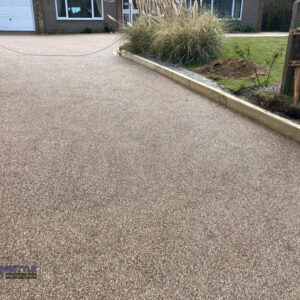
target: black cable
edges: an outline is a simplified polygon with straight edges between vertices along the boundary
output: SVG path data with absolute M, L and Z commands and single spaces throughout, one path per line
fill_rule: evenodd
M 84 54 L 71 54 L 67 55 L 61 54 L 38 54 L 28 53 L 12 49 L 2 45 L 0 45 L 0 48 L 2 48 L 15 53 L 26 56 L 45 57 L 80 57 L 93 55 L 101 52 L 109 48 L 115 44 L 122 39 L 122 37 L 116 40 L 112 43 L 105 47 L 96 51 Z

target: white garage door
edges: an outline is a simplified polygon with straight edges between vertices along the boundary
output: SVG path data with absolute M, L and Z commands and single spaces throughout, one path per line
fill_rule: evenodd
M 0 0 L 0 31 L 35 31 L 35 24 L 33 11 L 32 0 Z

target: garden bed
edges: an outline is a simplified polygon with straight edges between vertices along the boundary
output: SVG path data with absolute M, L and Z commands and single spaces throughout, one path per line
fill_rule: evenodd
M 234 44 L 238 43 L 243 47 L 249 44 L 253 61 L 261 80 L 265 80 L 269 69 L 264 65 L 266 56 L 274 49 L 278 47 L 285 47 L 287 41 L 285 37 L 265 38 L 230 38 L 225 40 L 222 58 L 201 66 L 189 65 L 186 66 L 187 69 L 210 79 L 217 83 L 220 87 L 224 88 L 229 92 L 253 104 L 296 122 L 300 124 L 300 103 L 293 105 L 293 95 L 280 95 L 280 86 L 282 77 L 284 61 L 284 55 L 274 65 L 270 79 L 270 84 L 259 86 L 254 86 L 255 74 L 253 70 L 245 60 L 238 57 L 234 50 Z
M 300 124 L 289 120 L 280 116 L 278 116 L 240 98 L 223 91 L 220 87 L 216 88 L 206 82 L 202 82 L 203 77 L 194 72 L 190 72 L 200 77 L 200 80 L 196 80 L 193 75 L 191 79 L 187 73 L 188 71 L 184 69 L 184 73 L 183 74 L 178 70 L 168 67 L 164 64 L 161 64 L 157 61 L 155 62 L 141 56 L 136 55 L 124 50 L 119 51 L 120 56 L 140 64 L 169 78 L 191 90 L 228 108 L 238 112 L 264 125 L 269 128 L 274 130 L 300 143 Z M 206 77 L 204 81 L 208 81 Z M 215 82 L 211 83 L 215 85 Z
M 280 95 L 280 87 L 281 83 L 279 82 L 272 83 L 266 86 L 257 87 L 251 86 L 246 87 L 234 92 L 221 85 L 218 85 L 217 81 L 205 76 L 199 72 L 194 72 L 193 69 L 189 69 L 176 65 L 161 61 L 155 57 L 143 54 L 145 55 L 138 55 L 162 66 L 166 67 L 183 75 L 212 87 L 212 88 L 221 90 L 236 96 L 250 103 L 265 109 L 278 115 L 294 122 L 300 124 L 300 103 L 296 106 L 293 105 L 293 97 Z M 120 46 L 120 50 L 128 51 L 126 45 Z
M 248 78 L 254 78 L 255 74 L 253 70 L 249 65 L 244 59 L 236 58 L 229 58 L 215 61 L 206 65 L 192 69 L 192 71 L 199 74 L 203 74 L 208 77 L 214 80 L 218 80 L 234 78 L 239 78 L 243 77 Z M 265 66 L 256 64 L 257 69 L 260 76 L 265 75 L 267 70 Z
M 249 87 L 242 89 L 235 93 L 239 97 L 251 103 L 268 110 L 274 113 L 300 123 L 300 105 L 293 105 L 293 97 L 289 96 L 281 95 L 280 90 L 281 82 L 277 82 L 267 86 L 257 87 Z
M 223 28 L 217 18 L 206 11 L 191 13 L 182 6 L 182 12 L 178 14 L 178 10 L 172 10 L 166 14 L 159 14 L 154 17 L 147 15 L 139 18 L 126 32 L 128 42 L 122 49 L 151 60 L 160 65 L 165 66 L 183 75 L 217 89 L 229 92 L 240 97 L 250 103 L 290 119 L 300 121 L 299 114 L 300 105 L 294 107 L 290 97 L 282 97 L 279 93 L 278 83 L 281 79 L 283 71 L 285 49 L 287 44 L 287 37 L 277 37 L 263 38 L 259 37 L 231 38 L 223 38 Z
M 288 96 L 280 95 L 280 88 L 281 82 L 277 82 L 267 85 L 259 87 L 250 86 L 246 87 L 234 92 L 221 85 L 218 85 L 217 81 L 212 79 L 211 77 L 207 77 L 207 72 L 205 76 L 199 72 L 200 68 L 195 73 L 193 69 L 187 69 L 183 67 L 165 62 L 163 62 L 156 58 L 152 56 L 146 55 L 140 55 L 140 56 L 173 70 L 192 79 L 196 80 L 207 85 L 217 89 L 225 91 L 242 99 L 250 103 L 265 109 L 278 115 L 294 122 L 300 124 L 300 103 L 296 106 L 293 105 L 293 96 Z M 217 71 L 212 77 L 216 77 L 220 76 Z M 126 47 L 122 46 L 121 49 L 125 50 Z M 208 64 L 213 65 L 214 63 Z M 263 67 L 261 70 L 264 71 Z
M 300 105 L 293 105 L 293 97 L 280 94 L 281 81 L 278 81 L 267 85 L 259 86 L 248 86 L 235 91 L 227 89 L 227 91 L 251 103 L 284 117 L 295 120 L 300 123 Z M 250 78 L 254 79 L 255 75 L 253 71 L 243 59 L 235 58 L 231 58 L 224 60 L 219 60 L 197 68 L 191 69 L 191 71 L 215 81 L 216 82 L 227 79 L 235 80 L 237 78 Z M 256 65 L 258 71 L 261 76 L 266 73 L 266 68 L 262 65 Z M 219 88 L 222 88 L 221 84 Z
M 265 61 L 268 54 L 274 50 L 279 48 L 283 48 L 283 52 L 284 54 L 287 44 L 287 37 L 232 37 L 228 38 L 225 38 L 223 45 L 223 52 L 221 56 L 217 61 L 223 60 L 234 59 L 241 59 L 234 50 L 234 46 L 237 42 L 241 48 L 245 48 L 249 45 L 253 62 L 257 65 L 265 67 Z M 253 86 L 253 76 L 247 76 L 244 75 L 240 76 L 236 76 L 229 78 L 229 76 L 218 79 L 215 79 L 219 85 L 223 86 L 227 89 L 234 93 L 244 88 Z M 284 55 L 275 63 L 270 78 L 270 83 L 281 81 L 282 79 L 283 70 L 285 58 Z M 188 64 L 184 66 L 189 70 L 193 70 L 204 66 L 202 65 Z M 263 80 L 266 79 L 266 75 L 261 76 Z

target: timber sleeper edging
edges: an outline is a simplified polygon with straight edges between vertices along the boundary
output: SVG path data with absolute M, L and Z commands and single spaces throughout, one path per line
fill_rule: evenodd
M 300 125 L 261 108 L 230 94 L 193 79 L 173 70 L 147 59 L 124 50 L 119 50 L 119 54 L 120 56 L 140 64 L 165 76 L 199 94 L 217 102 L 250 118 L 296 141 L 300 144 Z

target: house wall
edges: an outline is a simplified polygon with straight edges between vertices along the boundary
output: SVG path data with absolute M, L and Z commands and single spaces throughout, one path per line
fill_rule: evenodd
M 243 27 L 249 26 L 253 28 L 253 29 L 257 31 L 261 31 L 262 22 L 262 18 L 264 6 L 264 0 L 244 0 L 243 14 L 241 23 Z
M 118 30 L 118 24 L 108 18 L 109 14 L 121 23 L 122 19 L 122 0 L 104 0 L 104 20 L 57 20 L 56 15 L 55 0 L 33 0 L 35 11 L 35 15 L 37 32 L 44 33 L 71 33 L 82 32 L 86 27 L 101 32 L 105 31 L 106 26 L 115 30 Z M 261 30 L 262 17 L 264 6 L 264 0 L 244 0 L 243 13 L 241 23 L 241 27 L 251 27 L 257 31 Z
M 36 32 L 40 33 L 44 33 L 44 21 L 43 10 L 41 0 L 33 0 L 34 13 L 36 26 Z
M 35 0 L 37 1 L 41 1 L 42 7 L 43 19 L 44 33 L 75 33 L 82 32 L 85 28 L 89 28 L 101 32 L 105 31 L 106 26 L 115 30 L 118 28 L 117 24 L 107 17 L 110 15 L 116 19 L 117 19 L 117 0 L 104 0 L 104 20 L 57 20 L 56 13 L 55 0 Z

